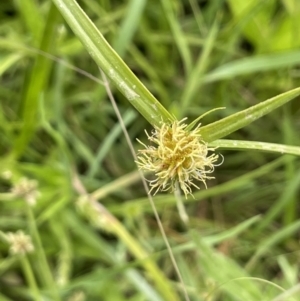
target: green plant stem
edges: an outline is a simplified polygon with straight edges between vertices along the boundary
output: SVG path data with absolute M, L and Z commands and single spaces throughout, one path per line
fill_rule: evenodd
M 183 108 L 182 113 L 184 118 L 186 110 L 189 107 L 194 97 L 196 97 L 196 92 L 199 96 L 199 91 L 203 83 L 203 76 L 206 70 L 209 63 L 209 57 L 213 48 L 215 40 L 216 40 L 219 29 L 219 18 L 217 17 L 208 34 L 203 46 L 201 54 L 198 59 L 186 83 L 183 93 L 181 97 L 181 104 Z
M 15 142 L 13 154 L 16 157 L 20 156 L 26 147 L 32 136 L 38 124 L 37 119 L 38 103 L 40 96 L 47 84 L 53 62 L 44 56 L 38 55 L 33 68 L 29 76 L 29 78 L 22 101 L 22 118 L 23 124 L 20 135 L 18 137 Z M 40 45 L 40 50 L 47 53 L 52 51 L 54 47 L 54 41 L 57 33 L 56 29 L 57 21 L 59 15 L 56 7 L 52 4 L 49 11 L 46 25 Z
M 165 13 L 165 15 L 169 23 L 175 42 L 183 61 L 185 72 L 187 74 L 191 73 L 192 66 L 192 62 L 190 50 L 187 43 L 186 38 L 182 30 L 176 17 L 175 16 L 173 9 L 173 5 L 172 1 L 168 0 L 160 0 L 161 4 Z
M 88 217 L 100 228 L 113 233 L 115 235 L 125 244 L 134 257 L 140 260 L 141 264 L 149 274 L 152 279 L 155 283 L 158 289 L 164 298 L 164 300 L 173 301 L 179 300 L 177 295 L 173 289 L 170 285 L 168 280 L 161 271 L 149 255 L 140 245 L 137 241 L 115 217 L 101 204 L 97 202 L 91 198 L 89 203 L 94 213 L 96 213 L 96 217 L 93 213 L 94 217 L 91 215 Z
M 33 37 L 35 45 L 38 45 L 40 41 L 41 33 L 42 35 L 44 21 L 39 9 L 37 2 L 33 0 L 28 0 L 24 1 L 22 0 L 19 0 L 15 1 L 19 8 L 20 13 L 21 13 L 24 20 L 24 22 L 26 26 L 31 33 Z
M 292 111 L 292 105 L 288 105 L 284 107 L 284 113 L 282 127 L 282 132 L 284 140 L 284 143 L 288 145 L 292 143 L 295 143 L 294 134 L 296 134 L 297 129 L 294 127 L 293 123 L 290 118 Z M 283 221 L 286 226 L 297 220 L 297 204 L 298 202 L 297 191 L 292 195 L 290 196 L 290 200 L 288 201 L 284 210 Z M 285 163 L 285 177 L 288 182 L 295 177 L 297 173 L 297 169 L 295 165 L 287 155 Z M 299 143 L 299 138 L 298 141 Z
M 42 243 L 40 237 L 32 209 L 30 205 L 27 205 L 27 211 L 28 221 L 30 226 L 31 234 L 35 242 L 36 246 L 36 250 L 39 262 L 39 266 L 41 274 L 46 285 L 51 291 L 52 296 L 53 300 L 57 301 L 61 300 L 54 280 L 49 266 L 47 260 Z
M 21 265 L 22 265 L 23 272 L 28 283 L 31 291 L 33 293 L 34 299 L 34 300 L 39 301 L 41 301 L 42 300 L 39 289 L 38 288 L 31 266 L 28 259 L 26 255 L 24 256 L 20 256 Z
M 102 199 L 111 193 L 120 189 L 123 187 L 126 187 L 133 183 L 140 181 L 140 175 L 138 171 L 134 171 L 121 177 L 103 186 L 95 191 L 91 194 L 92 198 L 96 200 L 100 200 Z
M 189 220 L 189 217 L 186 211 L 182 197 L 180 188 L 178 182 L 176 184 L 176 190 L 174 192 L 174 196 L 176 200 L 177 207 L 179 215 L 182 221 L 186 224 L 188 224 Z
M 137 242 L 123 226 L 121 223 L 118 222 L 113 224 L 114 232 L 128 247 L 134 256 L 138 259 L 142 261 L 142 264 L 145 268 L 150 274 L 155 282 L 159 290 L 166 300 L 174 301 L 178 300 L 178 298 L 171 287 L 170 288 L 169 282 L 162 273 L 146 252 L 142 248 Z

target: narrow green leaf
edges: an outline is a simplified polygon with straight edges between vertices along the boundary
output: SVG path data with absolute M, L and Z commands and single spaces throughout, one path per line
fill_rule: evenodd
M 217 147 L 220 149 L 228 149 L 249 150 L 249 149 L 254 150 L 268 152 L 273 152 L 283 154 L 290 154 L 300 156 L 300 147 L 281 144 L 269 143 L 254 141 L 232 140 L 220 139 L 222 140 L 217 140 L 208 144 L 210 145 L 208 146 Z
M 78 37 L 97 64 L 111 80 L 121 92 L 129 101 L 144 117 L 150 123 L 154 126 L 159 126 L 161 121 L 167 122 L 175 119 L 155 98 L 131 71 L 128 67 L 107 42 L 103 36 L 85 13 L 80 7 L 75 0 L 52 0 L 55 4 L 73 31 Z
M 286 68 L 292 65 L 299 64 L 300 60 L 300 51 L 294 51 L 285 53 L 275 54 L 261 55 L 242 59 L 231 62 L 223 65 L 214 70 L 205 76 L 206 77 L 202 80 L 206 83 L 213 82 L 220 80 L 229 79 L 237 76 L 249 74 L 256 72 L 266 71 L 281 68 Z
M 23 18 L 26 26 L 28 28 L 32 35 L 34 42 L 35 45 L 38 45 L 39 42 L 44 28 L 44 21 L 36 1 L 32 0 L 28 0 L 24 1 L 22 0 L 17 0 L 16 3 L 19 9 L 19 11 Z
M 298 220 L 290 225 L 283 228 L 277 231 L 266 239 L 261 241 L 263 242 L 258 246 L 258 247 L 256 252 L 247 264 L 246 268 L 249 269 L 253 268 L 253 267 L 257 262 L 257 261 L 277 244 L 285 240 L 295 233 L 298 233 L 300 228 L 300 221 Z
M 34 132 L 37 125 L 37 119 L 38 101 L 48 81 L 52 65 L 52 61 L 43 56 L 37 56 L 36 59 L 35 64 L 31 72 L 27 87 L 22 100 L 22 113 L 23 125 L 21 133 L 16 142 L 14 148 L 14 155 L 18 156 L 22 153 L 30 140 Z M 57 19 L 59 15 L 54 5 L 51 5 L 49 11 L 46 25 L 41 43 L 40 50 L 51 53 L 53 49 L 56 32 Z
M 116 139 L 117 139 L 122 132 L 121 124 L 117 123 L 116 124 L 112 129 L 111 129 L 109 133 L 102 142 L 95 156 L 94 157 L 92 162 L 89 167 L 89 171 L 87 173 L 90 178 L 94 177 L 97 171 L 101 166 L 103 160 L 110 150 L 112 149 Z M 122 118 L 123 118 L 124 125 L 127 126 L 136 118 L 137 113 L 130 108 L 131 109 L 127 111 Z
M 296 194 L 299 188 L 300 180 L 300 173 L 299 171 L 292 180 L 287 183 L 286 182 L 285 188 L 276 202 L 268 211 L 261 222 L 259 224 L 256 229 L 257 233 L 261 233 L 265 228 L 269 226 L 276 217 L 281 214 L 286 206 L 293 200 L 292 196 Z
M 144 295 L 146 300 L 153 301 L 163 301 L 163 300 L 148 281 L 141 274 L 137 269 L 129 269 L 126 271 L 126 275 L 140 292 Z
M 23 57 L 23 55 L 22 54 L 14 53 L 9 55 L 8 55 L 1 58 L 0 61 L 0 76 L 8 69 Z
M 207 36 L 203 45 L 202 52 L 197 61 L 187 81 L 186 86 L 183 92 L 181 99 L 181 103 L 184 109 L 182 114 L 184 114 L 185 109 L 189 106 L 196 94 L 199 90 L 203 82 L 204 77 L 203 76 L 206 70 L 209 63 L 209 58 L 215 42 L 219 29 L 219 18 L 216 19 Z
M 131 0 L 128 5 L 127 10 L 125 17 L 122 22 L 117 36 L 112 44 L 114 48 L 121 57 L 123 57 L 139 25 L 140 19 L 144 10 L 147 0 Z
M 198 117 L 189 124 L 186 128 L 186 130 L 190 131 L 191 130 L 197 125 L 198 125 L 200 120 L 209 114 L 217 110 L 223 109 L 227 109 L 224 107 L 218 107 L 220 108 L 215 108 L 211 110 L 210 110 L 203 114 Z
M 161 3 L 165 12 L 165 14 L 167 18 L 178 49 L 182 57 L 186 74 L 187 74 L 191 71 L 192 65 L 191 55 L 188 46 L 186 39 L 183 32 L 182 31 L 178 21 L 175 16 L 173 9 L 173 5 L 172 1 L 168 0 L 161 0 Z
M 249 108 L 229 116 L 218 121 L 210 124 L 199 129 L 199 132 L 202 136 L 205 141 L 210 142 L 228 135 L 245 126 L 253 122 L 263 116 L 267 114 L 291 100 L 300 94 L 300 88 L 297 88 L 284 93 L 283 93 Z
M 224 231 L 220 233 L 205 237 L 203 239 L 204 242 L 209 245 L 215 245 L 222 242 L 223 241 L 235 238 L 241 233 L 248 229 L 249 227 L 261 220 L 261 216 L 260 215 L 256 215 L 242 222 L 234 227 Z
M 240 283 L 236 281 L 229 281 L 238 278 L 250 277 L 250 274 L 229 257 L 215 250 L 211 247 L 204 243 L 204 241 L 196 230 L 191 230 L 190 235 L 196 246 L 198 258 L 198 263 L 201 267 L 202 272 L 207 278 L 212 279 L 216 282 L 215 288 L 211 290 L 210 298 L 220 290 L 224 291 L 223 300 L 241 300 L 254 301 L 261 300 L 261 295 L 258 284 L 252 281 L 248 281 L 246 285 L 241 289 Z M 235 298 L 237 291 L 239 291 L 238 298 Z

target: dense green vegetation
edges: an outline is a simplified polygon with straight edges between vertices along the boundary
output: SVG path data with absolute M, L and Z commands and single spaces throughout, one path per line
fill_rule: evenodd
M 185 209 L 178 202 L 178 195 L 160 192 L 153 198 L 176 263 L 172 259 L 143 185 L 127 141 L 108 95 L 111 90 L 127 129 L 130 140 L 136 151 L 142 147 L 135 139 L 148 143 L 144 129 L 152 133 L 151 115 L 143 101 L 151 97 L 145 89 L 143 100 L 136 103 L 117 81 L 105 87 L 105 78 L 93 60 L 97 54 L 77 37 L 88 31 L 88 25 L 80 34 L 66 24 L 62 3 L 71 4 L 73 0 L 17 0 L 0 2 L 0 153 L 0 301 L 47 300 L 89 301 L 96 300 L 134 300 L 265 301 L 298 301 L 300 295 L 299 194 L 300 180 L 299 157 L 285 153 L 300 154 L 300 101 L 296 88 L 300 87 L 300 2 L 296 0 L 225 0 L 145 1 L 80 0 L 79 4 L 106 39 L 137 77 L 160 102 L 162 115 L 156 121 L 174 116 L 178 119 L 188 117 L 188 123 L 214 108 L 227 107 L 207 114 L 200 122 L 204 126 L 243 110 L 283 93 L 293 90 L 284 105 L 246 126 L 246 117 L 239 116 L 222 124 L 204 128 L 202 134 L 224 157 L 223 164 L 215 168 L 213 180 L 207 181 L 208 188 L 200 184 L 201 189 L 186 199 L 182 197 Z M 235 140 L 257 141 L 281 144 L 275 153 L 261 151 L 268 144 L 238 144 Z M 222 143 L 211 141 L 224 137 L 215 130 L 234 128 Z M 24 239 L 20 231 L 25 232 L 25 245 L 16 244 L 16 239 Z M 299 146 L 294 148 L 285 148 L 281 145 Z M 257 118 L 263 115 L 261 111 L 254 114 Z M 109 78 L 113 75 L 103 68 Z M 189 220 L 184 221 L 185 210 Z

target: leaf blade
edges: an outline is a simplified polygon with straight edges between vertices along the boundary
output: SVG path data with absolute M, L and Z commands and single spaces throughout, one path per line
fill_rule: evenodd
M 226 149 L 249 150 L 254 150 L 261 151 L 278 153 L 283 154 L 290 154 L 298 156 L 300 156 L 300 147 L 296 146 L 272 143 L 268 143 L 256 141 L 233 140 L 221 139 L 215 141 L 211 143 L 209 143 L 209 146 L 221 148 L 219 149 Z
M 287 68 L 294 65 L 299 64 L 300 60 L 300 51 L 292 51 L 278 54 L 264 55 L 259 55 L 252 57 L 239 59 L 225 64 L 215 69 L 206 75 L 203 80 L 204 83 L 209 83 L 221 80 L 227 80 L 233 78 L 237 76 L 241 76 L 254 73 L 259 72 L 267 71 L 282 68 Z
M 210 142 L 228 135 L 249 124 L 288 102 L 300 94 L 300 88 L 297 88 L 278 95 L 265 101 L 237 113 L 231 115 L 220 120 L 205 126 L 199 129 L 199 133 L 203 136 L 202 137 L 205 141 Z
M 167 122 L 172 121 L 175 119 L 151 93 L 133 73 L 106 40 L 83 10 L 81 8 L 75 0 L 52 0 L 74 33 L 79 38 L 86 49 L 95 62 L 103 71 L 111 81 L 115 84 L 118 89 L 143 116 L 148 122 L 154 126 L 160 126 L 161 121 Z

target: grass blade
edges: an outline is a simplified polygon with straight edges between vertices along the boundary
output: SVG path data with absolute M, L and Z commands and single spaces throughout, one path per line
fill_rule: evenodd
M 254 141 L 250 141 L 232 140 L 220 139 L 222 140 L 217 140 L 211 143 L 209 143 L 210 146 L 217 147 L 221 149 L 227 149 L 250 150 L 254 150 L 268 152 L 273 152 L 283 154 L 290 154 L 300 156 L 300 147 L 281 144 L 269 143 Z
M 127 13 L 121 24 L 120 29 L 116 38 L 113 44 L 114 49 L 116 50 L 121 57 L 123 57 L 131 41 L 133 36 L 137 29 L 139 25 L 140 20 L 146 4 L 147 0 L 131 0 L 128 5 L 127 12 Z
M 185 89 L 184 89 L 181 102 L 185 110 L 190 104 L 192 100 L 196 95 L 203 82 L 203 76 L 206 70 L 209 63 L 209 58 L 218 34 L 219 28 L 219 18 L 217 18 L 210 30 L 206 38 L 203 46 L 201 55 L 199 57 L 191 74 L 188 78 Z
M 173 10 L 173 5 L 172 1 L 168 0 L 161 0 L 161 3 L 165 12 L 165 14 L 167 18 L 177 46 L 182 58 L 184 64 L 184 68 L 187 75 L 191 70 L 192 64 L 190 51 L 183 32 L 182 31 L 177 19 L 175 17 Z
M 73 31 L 78 37 L 97 64 L 117 87 L 120 91 L 130 102 L 144 117 L 150 124 L 159 126 L 161 120 L 165 121 L 174 120 L 174 118 L 155 98 L 138 79 L 107 42 L 103 36 L 85 13 L 80 7 L 75 0 L 53 0 L 53 1 Z
M 29 30 L 30 31 L 36 45 L 38 45 L 39 41 L 40 41 L 41 35 L 43 32 L 44 24 L 43 17 L 36 2 L 37 1 L 31 0 L 24 1 L 20 0 L 17 0 L 16 3 L 19 7 L 19 11 L 22 15 L 24 22 L 26 26 Z
M 221 66 L 206 75 L 204 79 L 203 79 L 205 83 L 214 82 L 220 80 L 229 79 L 237 76 L 249 74 L 256 72 L 266 71 L 281 68 L 288 67 L 292 65 L 299 64 L 300 60 L 300 51 L 292 51 L 294 52 L 289 52 L 277 54 L 259 55 L 260 56 L 246 58 L 228 63 Z
M 23 57 L 23 55 L 21 54 L 17 54 L 13 53 L 15 54 L 8 55 L 0 59 L 0 76 L 13 65 Z
M 255 254 L 253 256 L 247 264 L 246 268 L 248 269 L 252 269 L 253 267 L 261 257 L 270 251 L 276 245 L 282 241 L 286 240 L 289 237 L 295 233 L 299 231 L 300 226 L 300 222 L 299 220 L 289 225 L 278 231 L 276 231 L 270 236 L 264 240 L 262 242 L 258 247 Z
M 36 128 L 37 124 L 36 115 L 37 115 L 39 98 L 45 87 L 48 81 L 52 65 L 52 61 L 49 60 L 45 57 L 41 56 L 37 56 L 35 64 L 30 75 L 26 91 L 23 97 L 22 112 L 23 121 L 23 125 L 21 133 L 15 143 L 14 150 L 14 155 L 19 156 L 23 151 L 26 147 L 32 136 Z M 53 41 L 57 32 L 56 30 L 57 18 L 59 15 L 54 5 L 51 5 L 49 10 L 48 17 L 41 44 L 40 48 L 42 51 L 49 52 L 53 49 L 54 45 Z
M 265 101 L 237 113 L 231 115 L 216 122 L 210 124 L 199 129 L 199 131 L 205 141 L 210 142 L 228 135 L 234 132 L 239 129 L 244 127 L 288 102 L 300 94 L 300 88 L 297 88 L 278 95 Z

